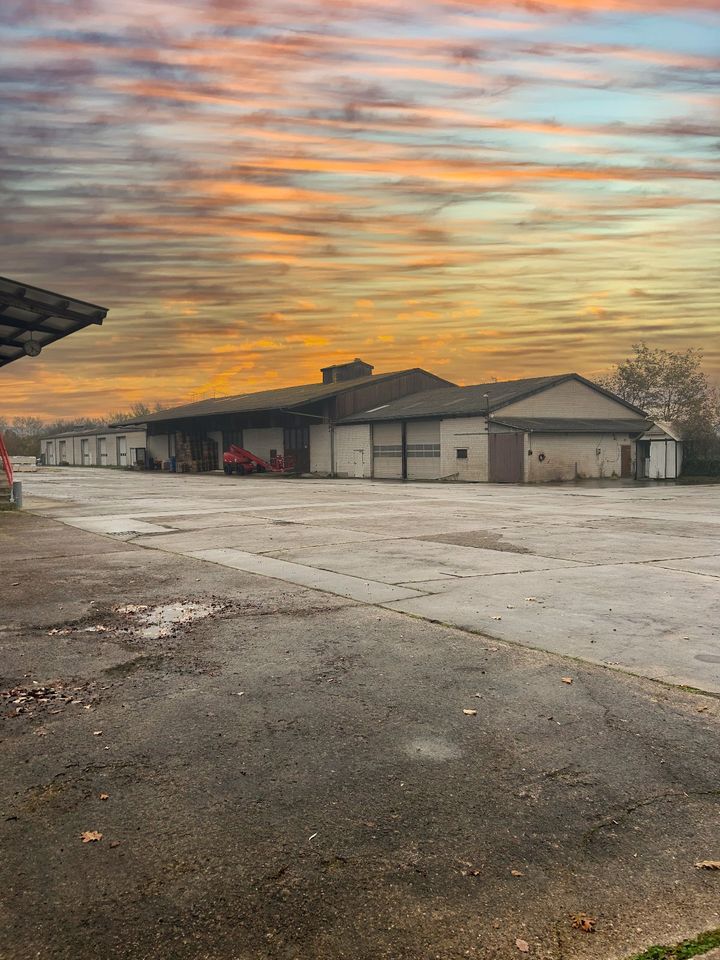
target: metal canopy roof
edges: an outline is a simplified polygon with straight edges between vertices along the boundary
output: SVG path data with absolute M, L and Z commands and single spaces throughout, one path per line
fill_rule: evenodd
M 648 426 L 650 421 L 638 418 L 634 419 L 602 418 L 591 419 L 587 418 L 563 418 L 543 417 L 539 418 L 519 417 L 504 417 L 500 416 L 491 418 L 491 422 L 526 432 L 549 433 L 642 433 Z
M 42 348 L 89 325 L 101 325 L 107 314 L 107 309 L 99 306 L 6 278 L 0 276 L 0 367 L 28 355 L 31 350 L 38 352 L 37 346 Z M 33 342 L 35 347 L 25 346 Z

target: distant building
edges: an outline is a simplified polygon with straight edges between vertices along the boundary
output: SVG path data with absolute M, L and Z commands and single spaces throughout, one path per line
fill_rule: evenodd
M 89 428 L 64 432 L 45 438 L 41 442 L 41 455 L 46 465 L 54 465 L 118 467 L 146 466 L 146 429 L 141 425 L 130 430 L 120 429 L 107 425 L 99 428 Z

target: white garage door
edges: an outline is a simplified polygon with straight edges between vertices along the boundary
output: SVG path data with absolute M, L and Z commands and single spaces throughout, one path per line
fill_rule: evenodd
M 381 423 L 373 425 L 373 445 L 374 477 L 381 479 L 402 479 L 402 432 L 400 423 Z
M 411 421 L 407 423 L 406 437 L 407 449 L 407 471 L 408 479 L 438 479 L 441 475 L 440 438 L 440 420 L 434 421 Z

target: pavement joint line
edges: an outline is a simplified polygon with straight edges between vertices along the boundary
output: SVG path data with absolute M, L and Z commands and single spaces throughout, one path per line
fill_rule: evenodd
M 672 690 L 680 690 L 686 693 L 720 700 L 720 692 L 704 690 L 689 684 L 678 683 L 636 672 L 628 668 L 598 661 L 585 659 L 571 653 L 562 653 L 539 646 L 501 637 L 482 631 L 412 612 L 397 609 L 389 605 L 397 600 L 375 605 L 382 608 L 414 619 L 439 625 L 447 629 L 452 630 L 495 643 L 500 643 L 523 650 L 539 652 L 562 660 L 574 662 L 584 668 L 599 668 L 621 675 L 651 682 Z

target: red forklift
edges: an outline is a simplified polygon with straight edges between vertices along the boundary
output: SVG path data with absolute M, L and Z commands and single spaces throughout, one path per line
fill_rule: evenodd
M 223 458 L 224 466 L 224 472 L 229 475 L 234 473 L 240 475 L 246 475 L 256 473 L 289 473 L 295 470 L 295 459 L 291 457 L 276 456 L 266 461 L 247 450 L 232 443 L 229 450 L 224 452 Z

